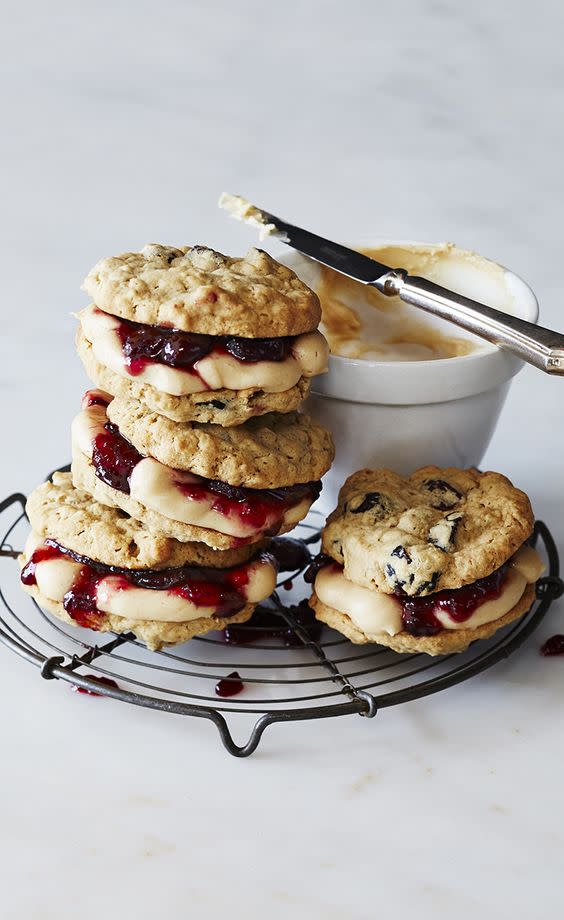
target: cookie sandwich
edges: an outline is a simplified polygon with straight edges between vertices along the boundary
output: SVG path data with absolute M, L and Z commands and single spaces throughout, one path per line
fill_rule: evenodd
M 20 560 L 22 587 L 45 609 L 67 623 L 103 632 L 132 633 L 153 650 L 184 642 L 195 636 L 250 619 L 256 603 L 270 596 L 276 581 L 276 564 L 260 543 L 223 551 L 215 550 L 200 542 L 181 542 L 149 530 L 120 509 L 101 504 L 74 487 L 69 473 L 54 473 L 52 481 L 40 485 L 29 497 L 26 508 L 32 529 Z
M 217 549 L 229 549 L 289 531 L 303 518 L 321 491 L 320 478 L 328 471 L 334 455 L 331 434 L 302 413 L 272 413 L 254 418 L 237 427 L 223 427 L 212 423 L 175 422 L 149 409 L 141 401 L 127 400 L 96 390 L 85 393 L 82 409 L 72 424 L 72 476 L 75 487 L 91 494 L 101 504 L 119 508 L 154 531 L 181 541 L 198 541 Z
M 463 651 L 474 640 L 488 637 L 530 609 L 535 597 L 535 584 L 545 568 L 536 550 L 528 544 L 535 521 L 528 497 L 500 473 L 427 466 L 405 478 L 387 469 L 359 471 L 348 478 L 340 492 L 338 505 L 327 520 L 322 539 L 322 554 L 315 560 L 308 577 L 314 586 L 310 604 L 318 618 L 357 643 L 375 642 L 401 652 L 423 652 L 434 655 Z
M 142 402 L 146 407 L 175 421 L 211 422 L 224 426 L 238 425 L 257 414 L 294 411 L 308 394 L 311 377 L 327 370 L 328 344 L 317 328 L 321 317 L 319 298 L 288 268 L 280 264 L 263 251 L 252 248 L 244 258 L 231 258 L 204 246 L 176 248 L 151 243 L 142 250 L 100 260 L 87 277 L 83 286 L 94 302 L 79 313 L 78 351 L 90 379 L 111 395 Z

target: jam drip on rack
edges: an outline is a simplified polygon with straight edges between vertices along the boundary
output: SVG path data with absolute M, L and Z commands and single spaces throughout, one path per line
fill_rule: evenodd
M 302 647 L 303 643 L 293 630 L 275 608 L 260 604 L 256 607 L 251 619 L 245 623 L 228 625 L 223 631 L 224 642 L 229 645 L 245 645 L 267 640 L 274 640 L 281 643 L 287 647 Z M 283 608 L 291 614 L 296 622 L 305 632 L 311 641 L 317 641 L 321 635 L 322 624 L 316 620 L 306 598 L 298 604 Z
M 238 672 L 235 671 L 230 673 L 227 677 L 219 680 L 215 687 L 215 692 L 219 697 L 226 698 L 236 695 L 243 691 L 244 687 L 244 684 Z
M 227 618 L 239 612 L 247 603 L 245 590 L 249 580 L 249 562 L 227 569 L 217 569 L 201 566 L 186 566 L 159 570 L 149 569 L 132 570 L 102 564 L 76 553 L 48 538 L 45 545 L 36 550 L 22 570 L 21 579 L 24 584 L 30 586 L 36 584 L 36 568 L 39 563 L 58 558 L 70 558 L 81 566 L 76 578 L 63 600 L 64 609 L 73 620 L 82 626 L 99 630 L 105 614 L 97 608 L 96 603 L 98 585 L 103 578 L 111 576 L 121 579 L 116 585 L 121 591 L 136 588 L 169 591 L 200 607 L 213 607 L 215 618 Z M 268 558 L 264 555 L 256 558 Z
M 117 330 L 128 370 L 133 375 L 139 375 L 149 363 L 158 363 L 198 375 L 194 365 L 212 352 L 216 354 L 227 354 L 244 363 L 255 363 L 261 361 L 281 362 L 291 355 L 294 337 L 260 338 L 245 338 L 233 336 L 214 336 L 155 326 L 145 325 L 122 319 Z
M 95 683 L 119 689 L 118 683 L 114 680 L 108 677 L 89 674 L 84 676 Z M 71 686 L 71 690 L 78 693 L 98 697 L 104 695 L 91 689 L 84 688 L 73 684 Z

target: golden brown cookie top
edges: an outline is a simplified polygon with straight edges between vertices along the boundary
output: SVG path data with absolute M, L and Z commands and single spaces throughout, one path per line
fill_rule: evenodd
M 84 287 L 99 308 L 107 312 L 138 323 L 173 327 L 184 331 L 216 335 L 232 335 L 250 338 L 292 336 L 315 330 L 320 320 L 321 311 L 317 295 L 304 284 L 293 271 L 277 262 L 264 251 L 252 247 L 243 258 L 229 257 L 204 246 L 178 248 L 150 243 L 139 252 L 130 252 L 100 260 L 85 278 Z
M 321 478 L 330 467 L 334 454 L 331 433 L 302 413 L 271 413 L 251 419 L 239 426 L 228 428 L 209 423 L 175 422 L 150 410 L 140 402 L 116 397 L 108 406 L 107 415 L 120 431 L 143 455 L 152 457 L 171 468 L 186 470 L 209 479 L 217 479 L 235 486 L 263 489 L 276 488 L 315 481 Z
M 323 550 L 343 566 L 345 574 L 352 582 L 390 594 L 399 591 L 411 596 L 422 596 L 445 589 L 455 589 L 489 575 L 509 559 L 531 534 L 535 521 L 528 497 L 500 473 L 429 466 L 418 470 L 407 478 L 387 469 L 358 471 L 349 477 L 340 491 L 338 506 L 329 517 L 323 533 Z
M 26 508 L 33 530 L 43 538 L 49 537 L 74 552 L 104 564 L 133 569 L 178 567 L 185 565 L 200 565 L 218 568 L 228 567 L 242 563 L 257 553 L 257 544 L 223 551 L 215 550 L 199 542 L 181 542 L 149 530 L 120 509 L 101 505 L 89 495 L 73 487 L 70 473 L 54 473 L 51 481 L 42 484 L 29 495 Z

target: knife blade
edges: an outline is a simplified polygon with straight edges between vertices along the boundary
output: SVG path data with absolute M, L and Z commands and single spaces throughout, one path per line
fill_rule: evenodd
M 268 223 L 273 225 L 276 229 L 276 235 L 284 242 L 304 255 L 361 283 L 369 285 L 376 285 L 384 276 L 394 272 L 392 268 L 350 248 L 322 237 L 304 229 L 289 223 L 274 215 L 259 208 L 258 210 Z

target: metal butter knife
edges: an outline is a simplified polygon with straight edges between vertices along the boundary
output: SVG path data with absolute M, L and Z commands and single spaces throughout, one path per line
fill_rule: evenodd
M 386 296 L 398 296 L 404 301 L 451 322 L 512 353 L 524 361 L 550 374 L 564 375 L 564 335 L 529 322 L 470 299 L 421 277 L 411 275 L 404 269 L 393 269 L 369 257 L 291 224 L 237 196 L 223 195 L 218 203 L 235 217 L 258 227 L 264 235 L 272 235 L 304 255 L 361 283 L 373 286 Z

